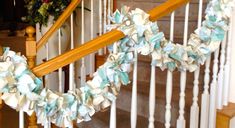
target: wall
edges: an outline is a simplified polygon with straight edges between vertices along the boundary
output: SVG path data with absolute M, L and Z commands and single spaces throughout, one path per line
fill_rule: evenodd
M 234 51 L 235 47 L 235 38 L 232 38 L 232 42 L 231 45 L 232 43 L 231 58 L 231 67 L 230 74 L 231 72 L 230 77 L 230 87 L 231 85 L 230 90 L 230 95 L 229 99 L 231 103 L 232 102 L 235 103 L 235 92 L 234 94 L 235 90 L 235 78 L 234 80 L 235 76 L 235 49 Z M 232 28 L 232 32 L 234 36 L 235 32 L 235 11 L 233 11 L 233 17 L 232 21 L 233 23 Z

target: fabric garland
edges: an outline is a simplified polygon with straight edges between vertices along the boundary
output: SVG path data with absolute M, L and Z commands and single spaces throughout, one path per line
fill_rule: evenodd
M 87 121 L 91 120 L 91 116 L 97 112 L 110 106 L 111 102 L 115 100 L 118 93 L 119 93 L 121 85 L 128 85 L 130 81 L 129 80 L 128 74 L 131 70 L 131 65 L 135 60 L 133 56 L 135 49 L 142 55 L 152 55 L 152 65 L 159 67 L 163 70 L 168 69 L 172 71 L 175 69 L 184 70 L 195 71 L 201 63 L 203 65 L 207 57 L 219 47 L 228 28 L 229 20 L 234 2 L 234 0 L 210 0 L 206 9 L 206 15 L 201 27 L 191 34 L 187 46 L 179 45 L 165 39 L 163 32 L 160 32 L 157 23 L 149 21 L 149 15 L 140 9 L 129 11 L 129 7 L 124 6 L 119 13 L 118 9 L 110 18 L 112 20 L 113 24 L 109 26 L 109 30 L 115 28 L 123 32 L 126 36 L 126 37 L 117 42 L 117 53 L 112 53 L 113 47 L 109 46 L 110 54 L 107 60 L 94 74 L 92 80 L 87 81 L 83 87 L 65 93 L 53 92 L 53 91 L 43 87 L 42 80 L 35 76 L 30 70 L 27 65 L 26 58 L 6 48 L 4 53 L 0 60 L 0 91 L 3 93 L 2 98 L 6 104 L 18 111 L 21 110 L 30 115 L 34 112 L 36 112 L 38 123 L 44 125 L 48 118 L 53 123 L 60 127 L 68 127 L 72 126 L 72 121 L 76 120 L 78 124 L 82 121 Z

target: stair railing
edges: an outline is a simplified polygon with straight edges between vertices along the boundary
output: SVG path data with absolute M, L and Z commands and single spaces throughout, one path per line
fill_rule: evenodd
M 37 43 L 37 50 L 38 50 L 44 45 L 45 45 L 48 40 L 52 35 L 54 33 L 61 27 L 66 20 L 72 13 L 79 4 L 82 1 L 80 0 L 72 0 L 70 4 L 69 5 L 59 17 L 52 26 L 43 36 Z
M 229 82 L 230 73 L 229 75 L 230 59 L 230 51 L 229 47 L 231 44 L 231 32 L 227 35 L 229 36 L 228 41 L 226 39 L 222 47 L 220 57 L 222 55 L 220 65 L 221 75 L 226 75 L 225 79 L 221 78 L 217 77 L 218 67 L 219 48 L 214 54 L 213 73 L 213 77 L 210 90 L 211 90 L 209 94 L 210 74 L 210 69 L 211 61 L 210 56 L 207 60 L 205 65 L 204 86 L 204 90 L 202 95 L 201 108 L 201 116 L 199 119 L 199 106 L 198 102 L 199 90 L 199 83 L 200 69 L 194 72 L 194 77 L 193 98 L 193 102 L 191 107 L 190 118 L 190 128 L 196 128 L 199 126 L 202 128 L 215 128 L 216 108 L 215 100 L 216 96 L 216 86 L 217 82 L 222 82 L 220 83 L 226 84 L 225 88 L 222 88 L 223 92 L 218 91 L 221 96 L 219 98 L 223 98 L 219 104 L 219 109 L 222 105 L 226 105 L 228 102 L 228 98 L 227 94 L 229 86 Z M 84 40 L 80 41 L 84 44 L 76 48 L 71 46 L 71 50 L 47 61 L 33 68 L 32 69 L 35 74 L 40 77 L 52 72 L 76 61 L 86 56 L 115 42 L 119 40 L 125 36 L 121 31 L 117 30 L 112 30 L 102 35 L 100 30 L 100 36 L 88 42 L 84 43 Z M 184 36 L 183 41 L 185 46 L 188 38 L 188 22 L 189 18 L 190 4 L 188 0 L 168 0 L 168 1 L 153 9 L 148 12 L 150 16 L 150 20 L 154 21 L 172 12 L 171 17 L 171 27 L 170 38 L 173 42 L 174 30 L 174 11 L 187 3 L 185 10 L 185 15 Z M 182 71 L 180 79 L 180 89 L 179 112 L 179 117 L 176 123 L 177 128 L 186 128 L 186 120 L 184 116 L 185 110 L 185 89 L 187 85 L 186 80 L 186 72 Z M 166 97 L 165 127 L 170 128 L 172 124 L 171 119 L 171 100 L 173 88 L 172 78 L 172 74 L 169 70 L 167 74 Z M 150 85 L 149 104 L 149 127 L 152 128 L 154 127 L 155 91 L 155 66 L 151 66 L 151 80 Z M 137 60 L 134 64 L 134 77 L 133 88 L 132 105 L 133 111 L 131 114 L 131 125 L 133 128 L 136 127 L 137 114 L 137 77 Z M 116 127 L 116 108 L 115 103 L 111 108 L 110 127 Z M 60 27 L 54 27 L 44 39 L 42 38 L 37 45 L 37 49 L 44 45 L 49 36 L 53 34 L 52 30 L 53 32 Z M 202 9 L 203 1 L 199 0 L 198 28 L 201 24 L 202 16 Z M 82 34 L 84 37 L 84 27 L 82 30 Z M 58 22 L 59 26 L 61 26 L 62 22 Z M 74 6 L 70 5 L 73 7 L 79 3 L 74 3 Z M 71 90 L 74 86 L 72 84 L 70 88 Z M 82 0 L 82 7 L 85 2 Z M 135 53 L 136 61 L 138 56 Z M 73 21 L 73 16 L 71 16 L 71 21 Z M 84 22 L 84 16 L 81 21 Z M 219 78 L 220 81 L 217 81 L 217 78 Z M 69 17 L 70 14 L 65 16 Z M 64 22 L 66 20 L 60 20 Z M 103 31 L 106 32 L 105 28 Z M 71 37 L 73 41 L 73 37 L 71 36 Z M 224 71 L 224 66 L 226 68 Z M 74 74 L 69 74 L 72 76 Z
M 71 50 L 48 61 L 39 65 L 34 68 L 33 67 L 33 72 L 38 76 L 42 76 L 54 71 L 71 63 L 83 57 L 115 42 L 119 40 L 125 36 L 121 31 L 117 30 L 110 30 L 112 31 L 106 33 L 101 36 L 94 39 L 85 43 L 85 44 L 81 46 Z M 151 21 L 154 21 L 166 15 L 175 10 L 183 5 L 189 1 L 187 0 L 176 0 L 178 1 L 172 0 L 168 0 L 168 1 L 153 9 L 148 12 L 150 16 L 151 17 L 149 17 Z
M 50 48 L 48 43 L 47 42 L 52 35 L 58 30 L 58 53 L 61 54 L 62 52 L 61 48 L 63 41 L 62 43 L 61 32 L 63 35 L 61 28 L 60 28 L 65 21 L 70 15 L 71 40 L 70 47 L 72 50 L 75 46 L 74 39 L 75 41 L 74 32 L 75 34 L 74 26 L 76 19 L 74 18 L 74 14 L 72 14 L 72 13 L 78 5 L 80 2 L 81 4 L 81 8 L 80 6 L 81 12 L 81 22 L 82 20 L 81 27 L 81 40 L 82 44 L 85 43 L 84 38 L 84 15 L 85 15 L 84 11 L 85 9 L 84 4 L 85 0 L 73 0 L 58 19 L 42 37 L 37 43 L 36 51 L 38 52 L 44 45 L 46 48 L 46 60 L 50 59 L 49 54 L 49 50 Z M 110 24 L 110 20 L 107 17 L 109 16 L 105 14 L 105 12 L 110 15 L 113 2 L 112 0 L 107 0 L 109 1 L 99 1 L 100 5 L 99 7 L 100 11 L 99 12 L 100 16 L 99 18 L 100 22 L 99 27 L 100 25 L 100 34 L 105 33 L 107 23 L 108 24 Z M 70 63 L 69 66 L 69 89 L 72 90 L 75 88 L 75 76 L 75 69 L 76 67 L 74 63 Z M 59 90 L 60 92 L 64 92 L 65 87 L 64 86 L 64 81 L 62 68 L 58 68 Z M 81 65 L 81 73 L 80 77 L 81 83 L 86 81 L 86 69 L 84 61 L 86 59 L 82 58 Z M 94 0 L 91 0 L 90 6 L 91 20 L 91 26 L 94 26 Z M 89 68 L 91 68 L 91 72 L 94 72 L 94 54 L 90 54 L 90 62 L 92 63 Z M 48 80 L 52 77 L 50 76 L 55 74 L 44 75 L 45 81 L 45 86 L 47 86 Z M 91 27 L 91 33 L 94 33 L 94 29 L 95 28 Z M 95 34 L 91 34 L 91 39 L 93 39 L 94 35 Z M 48 121 L 48 126 L 50 126 L 50 124 Z M 105 8 L 107 5 L 107 9 Z M 90 10 L 86 8 L 88 11 Z M 104 19 L 102 22 L 102 18 Z M 22 117 L 20 119 L 24 117 L 22 115 Z M 104 12 L 104 16 L 103 15 Z
M 124 37 L 124 35 L 121 31 L 115 30 L 111 30 L 113 31 L 108 32 L 103 35 L 88 42 L 77 48 L 71 50 L 48 61 L 44 63 L 41 64 L 33 69 L 33 72 L 38 76 L 43 76 L 62 67 L 90 54 L 104 47 L 109 45 L 118 40 Z M 153 9 L 149 11 L 150 16 L 150 20 L 154 21 L 166 15 L 175 10 L 183 5 L 189 1 L 185 0 L 182 0 L 176 1 L 170 0 Z M 115 127 L 116 125 L 116 107 L 115 102 L 113 102 L 111 108 L 110 123 L 110 127 Z M 149 118 L 150 124 L 149 122 L 149 127 L 153 127 L 154 125 L 154 110 L 155 108 L 152 103 L 150 110 L 153 110 L 149 113 L 153 116 Z M 134 110 L 131 115 L 132 121 L 131 126 L 135 128 L 137 118 L 137 114 Z M 150 93 L 150 101 L 150 102 L 154 103 L 151 100 L 153 100 L 155 96 L 154 97 L 155 89 L 151 89 L 152 93 Z M 135 88 L 135 92 L 133 96 L 134 99 L 137 98 L 137 91 Z M 133 107 L 136 107 L 137 101 L 138 100 L 133 100 Z M 151 77 L 154 78 L 155 74 L 154 70 Z M 154 87 L 154 81 L 152 81 L 152 87 Z M 133 87 L 136 88 L 137 84 L 134 84 Z M 137 73 L 133 74 L 137 76 Z M 135 64 L 136 66 L 135 67 L 137 67 L 137 63 Z M 83 19 L 82 17 L 82 21 L 83 23 Z M 155 66 L 154 68 L 151 69 L 155 69 Z M 82 34 L 84 34 L 83 31 Z M 136 69 L 134 71 L 138 69 L 136 68 Z M 84 30 L 83 28 L 82 31 Z M 137 55 L 136 58 L 137 60 Z

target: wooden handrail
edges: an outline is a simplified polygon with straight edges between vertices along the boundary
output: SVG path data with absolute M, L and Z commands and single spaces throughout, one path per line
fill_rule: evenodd
M 77 48 L 71 50 L 48 61 L 41 64 L 32 69 L 33 73 L 40 77 L 58 69 L 75 61 L 82 58 L 83 57 L 98 50 L 99 49 L 111 44 L 116 41 L 120 40 L 120 39 L 125 37 L 125 36 L 121 31 L 117 30 L 113 30 L 103 35 L 92 40 Z M 189 0 L 168 0 L 168 1 L 153 9 L 148 12 L 150 15 L 150 20 L 153 21 L 154 21 L 168 14 L 185 4 L 189 2 Z
M 184 5 L 190 1 L 191 0 L 169 0 L 160 5 L 156 7 L 149 11 L 148 12 L 149 16 L 150 15 L 149 19 L 152 21 L 156 21 L 157 19 L 161 19 L 160 18 L 165 16 L 176 10 L 178 8 Z
M 69 5 L 59 17 L 56 21 L 52 26 L 43 36 L 37 43 L 37 51 L 46 43 L 53 33 L 59 29 L 65 21 L 71 14 L 78 5 L 79 4 L 81 0 L 72 0 L 70 4 Z

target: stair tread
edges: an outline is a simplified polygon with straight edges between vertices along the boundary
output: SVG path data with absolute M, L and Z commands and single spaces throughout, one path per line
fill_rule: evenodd
M 146 85 L 149 85 L 150 81 L 151 57 L 151 56 L 147 55 L 149 56 L 138 55 L 138 77 L 138 82 L 146 82 Z M 162 71 L 161 69 L 157 67 L 156 70 L 156 84 L 161 85 L 166 85 L 166 82 L 167 70 Z M 194 77 L 194 73 L 192 72 L 187 72 L 186 88 L 191 88 L 192 90 L 194 83 L 193 85 Z M 108 55 L 96 55 L 96 69 L 105 62 Z M 173 73 L 173 86 L 178 86 L 179 88 L 180 82 L 180 72 L 176 70 Z M 204 70 L 205 66 L 203 64 L 200 68 L 199 82 L 199 86 L 202 87 L 204 82 Z M 211 69 L 212 71 L 213 64 L 212 62 L 210 67 Z M 132 79 L 132 73 L 130 73 L 130 79 Z M 201 87 L 200 89 L 202 89 Z
M 160 85 L 156 85 L 155 88 L 155 95 L 156 99 L 160 99 L 165 101 L 166 99 L 166 86 Z M 189 110 L 192 104 L 193 94 L 193 89 L 189 88 L 186 88 L 185 91 L 185 108 Z M 149 91 L 150 87 L 148 83 L 146 82 L 138 82 L 137 88 L 138 94 L 146 95 L 147 96 L 149 95 Z M 178 87 L 174 87 L 173 85 L 172 97 L 171 101 L 177 103 L 178 105 L 180 97 L 179 95 L 180 93 L 180 88 Z M 126 86 L 122 86 L 122 89 L 129 90 L 127 91 L 132 91 L 132 86 L 130 85 Z M 200 94 L 202 94 L 202 89 L 201 89 L 199 93 Z M 201 95 L 199 95 L 198 98 L 201 99 Z
M 140 94 L 148 96 L 149 95 L 150 79 L 149 81 L 150 69 L 149 71 L 151 61 L 151 57 L 149 56 L 138 55 L 138 67 L 142 67 L 143 70 L 139 69 L 138 71 L 138 89 L 137 89 Z M 161 71 L 161 69 L 157 68 L 156 69 L 156 98 L 165 100 L 166 94 L 166 77 L 167 71 Z M 194 81 L 193 73 L 187 73 L 187 79 L 185 92 L 186 94 L 185 98 L 186 102 L 185 101 L 186 108 L 190 108 L 191 104 L 192 106 L 193 90 L 193 79 Z M 174 73 L 173 71 L 173 87 L 172 98 L 172 102 L 179 102 L 180 86 L 180 73 L 179 71 L 175 71 Z M 203 80 L 204 74 L 203 69 L 204 71 L 204 66 L 201 66 L 201 69 L 199 83 L 199 94 L 201 94 L 203 90 Z M 107 55 L 103 55 L 101 56 L 96 56 L 96 60 L 103 64 L 106 59 Z M 132 86 L 124 86 L 121 88 L 130 91 L 132 90 Z M 130 79 L 132 82 L 132 75 L 130 72 Z M 199 95 L 199 100 L 201 97 L 201 95 Z M 140 71 L 143 73 L 139 73 Z
M 95 114 L 92 118 L 92 120 L 88 122 L 84 122 L 78 125 L 78 126 L 86 128 L 94 128 L 92 127 L 99 128 L 107 128 L 109 127 L 110 113 L 110 109 L 104 112 L 99 112 Z M 130 112 L 125 111 L 117 108 L 116 111 L 116 119 L 117 128 L 130 128 Z M 138 115 L 137 120 L 137 128 L 143 128 L 148 127 L 148 118 L 143 117 Z M 160 128 L 164 128 L 164 124 L 156 121 L 154 123 L 155 127 Z M 101 125 L 97 127 L 97 122 L 103 123 Z M 94 121 L 94 122 L 92 121 L 93 119 Z

